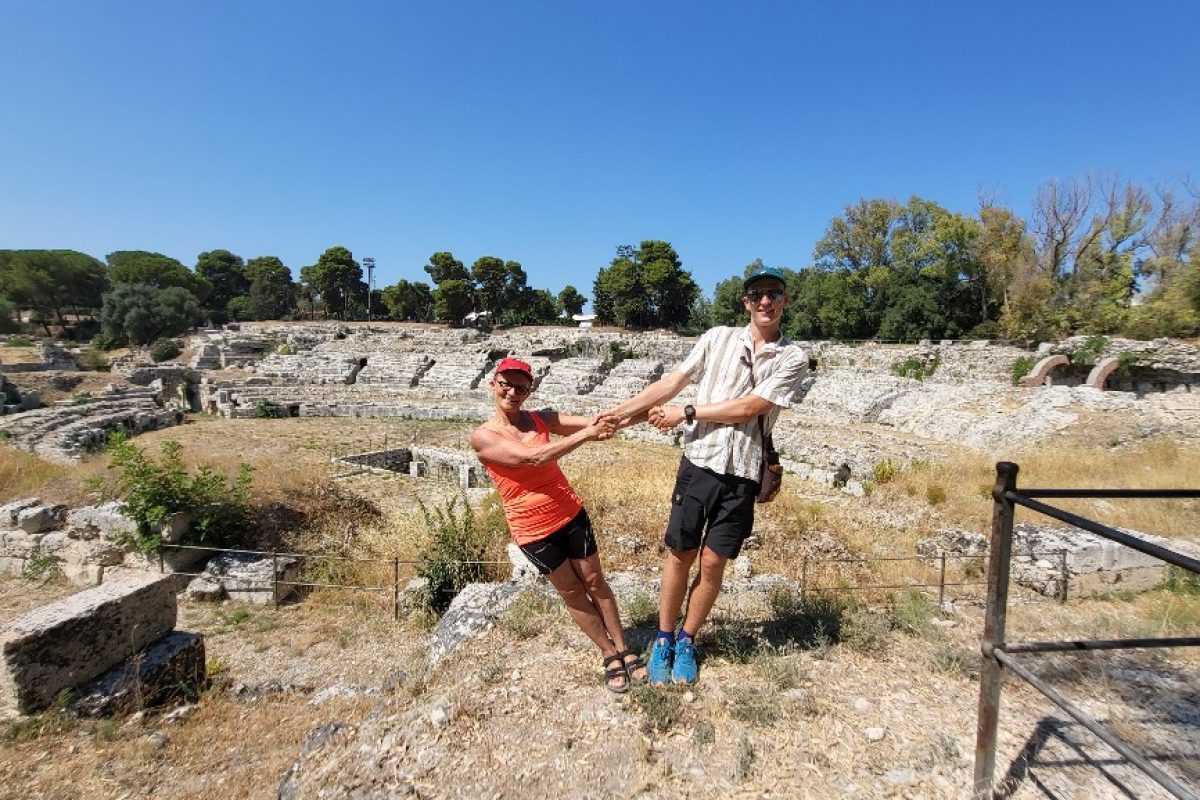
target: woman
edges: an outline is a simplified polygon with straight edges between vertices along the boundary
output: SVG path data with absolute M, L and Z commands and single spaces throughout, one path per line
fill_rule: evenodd
M 573 620 L 602 651 L 606 686 L 611 691 L 620 693 L 647 677 L 646 667 L 639 654 L 629 651 L 625 641 L 616 600 L 603 575 L 589 516 L 556 461 L 586 442 L 610 438 L 617 428 L 617 419 L 608 416 L 591 418 L 563 415 L 549 409 L 533 412 L 521 410 L 533 387 L 533 374 L 529 363 L 507 357 L 498 364 L 489 384 L 495 399 L 495 413 L 472 434 L 471 443 L 499 493 L 512 538 L 538 570 L 548 578 L 564 600 Z M 551 442 L 550 433 L 563 437 Z

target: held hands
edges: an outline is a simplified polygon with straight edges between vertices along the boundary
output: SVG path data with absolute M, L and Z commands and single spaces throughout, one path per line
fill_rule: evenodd
M 681 423 L 684 418 L 684 411 L 682 407 L 675 405 L 664 405 L 651 408 L 649 412 L 649 422 L 662 431 L 668 431 Z
M 611 438 L 620 426 L 620 420 L 608 413 L 601 413 L 596 416 L 586 429 L 590 440 L 603 440 Z

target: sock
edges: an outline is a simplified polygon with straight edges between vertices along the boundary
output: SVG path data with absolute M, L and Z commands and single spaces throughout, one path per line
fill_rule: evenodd
M 693 635 L 689 633 L 685 630 L 681 628 L 678 634 L 678 639 L 682 641 L 682 640 L 686 640 L 690 642 L 694 639 Z
M 675 643 L 675 635 L 674 631 L 667 631 L 659 630 L 657 637 L 660 640 L 666 640 L 669 645 L 673 646 Z

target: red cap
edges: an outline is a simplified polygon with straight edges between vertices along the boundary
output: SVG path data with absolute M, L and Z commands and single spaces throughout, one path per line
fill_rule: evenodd
M 509 357 L 501 360 L 497 365 L 495 369 L 495 374 L 511 371 L 515 371 L 523 373 L 533 380 L 532 368 L 528 363 L 514 358 Z

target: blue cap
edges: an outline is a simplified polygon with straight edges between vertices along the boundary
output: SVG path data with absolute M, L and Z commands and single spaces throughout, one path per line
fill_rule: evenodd
M 756 281 L 764 279 L 772 279 L 780 281 L 786 286 L 787 279 L 779 269 L 771 267 L 763 267 L 756 270 L 746 277 L 743 284 L 744 289 L 749 288 L 750 285 Z

